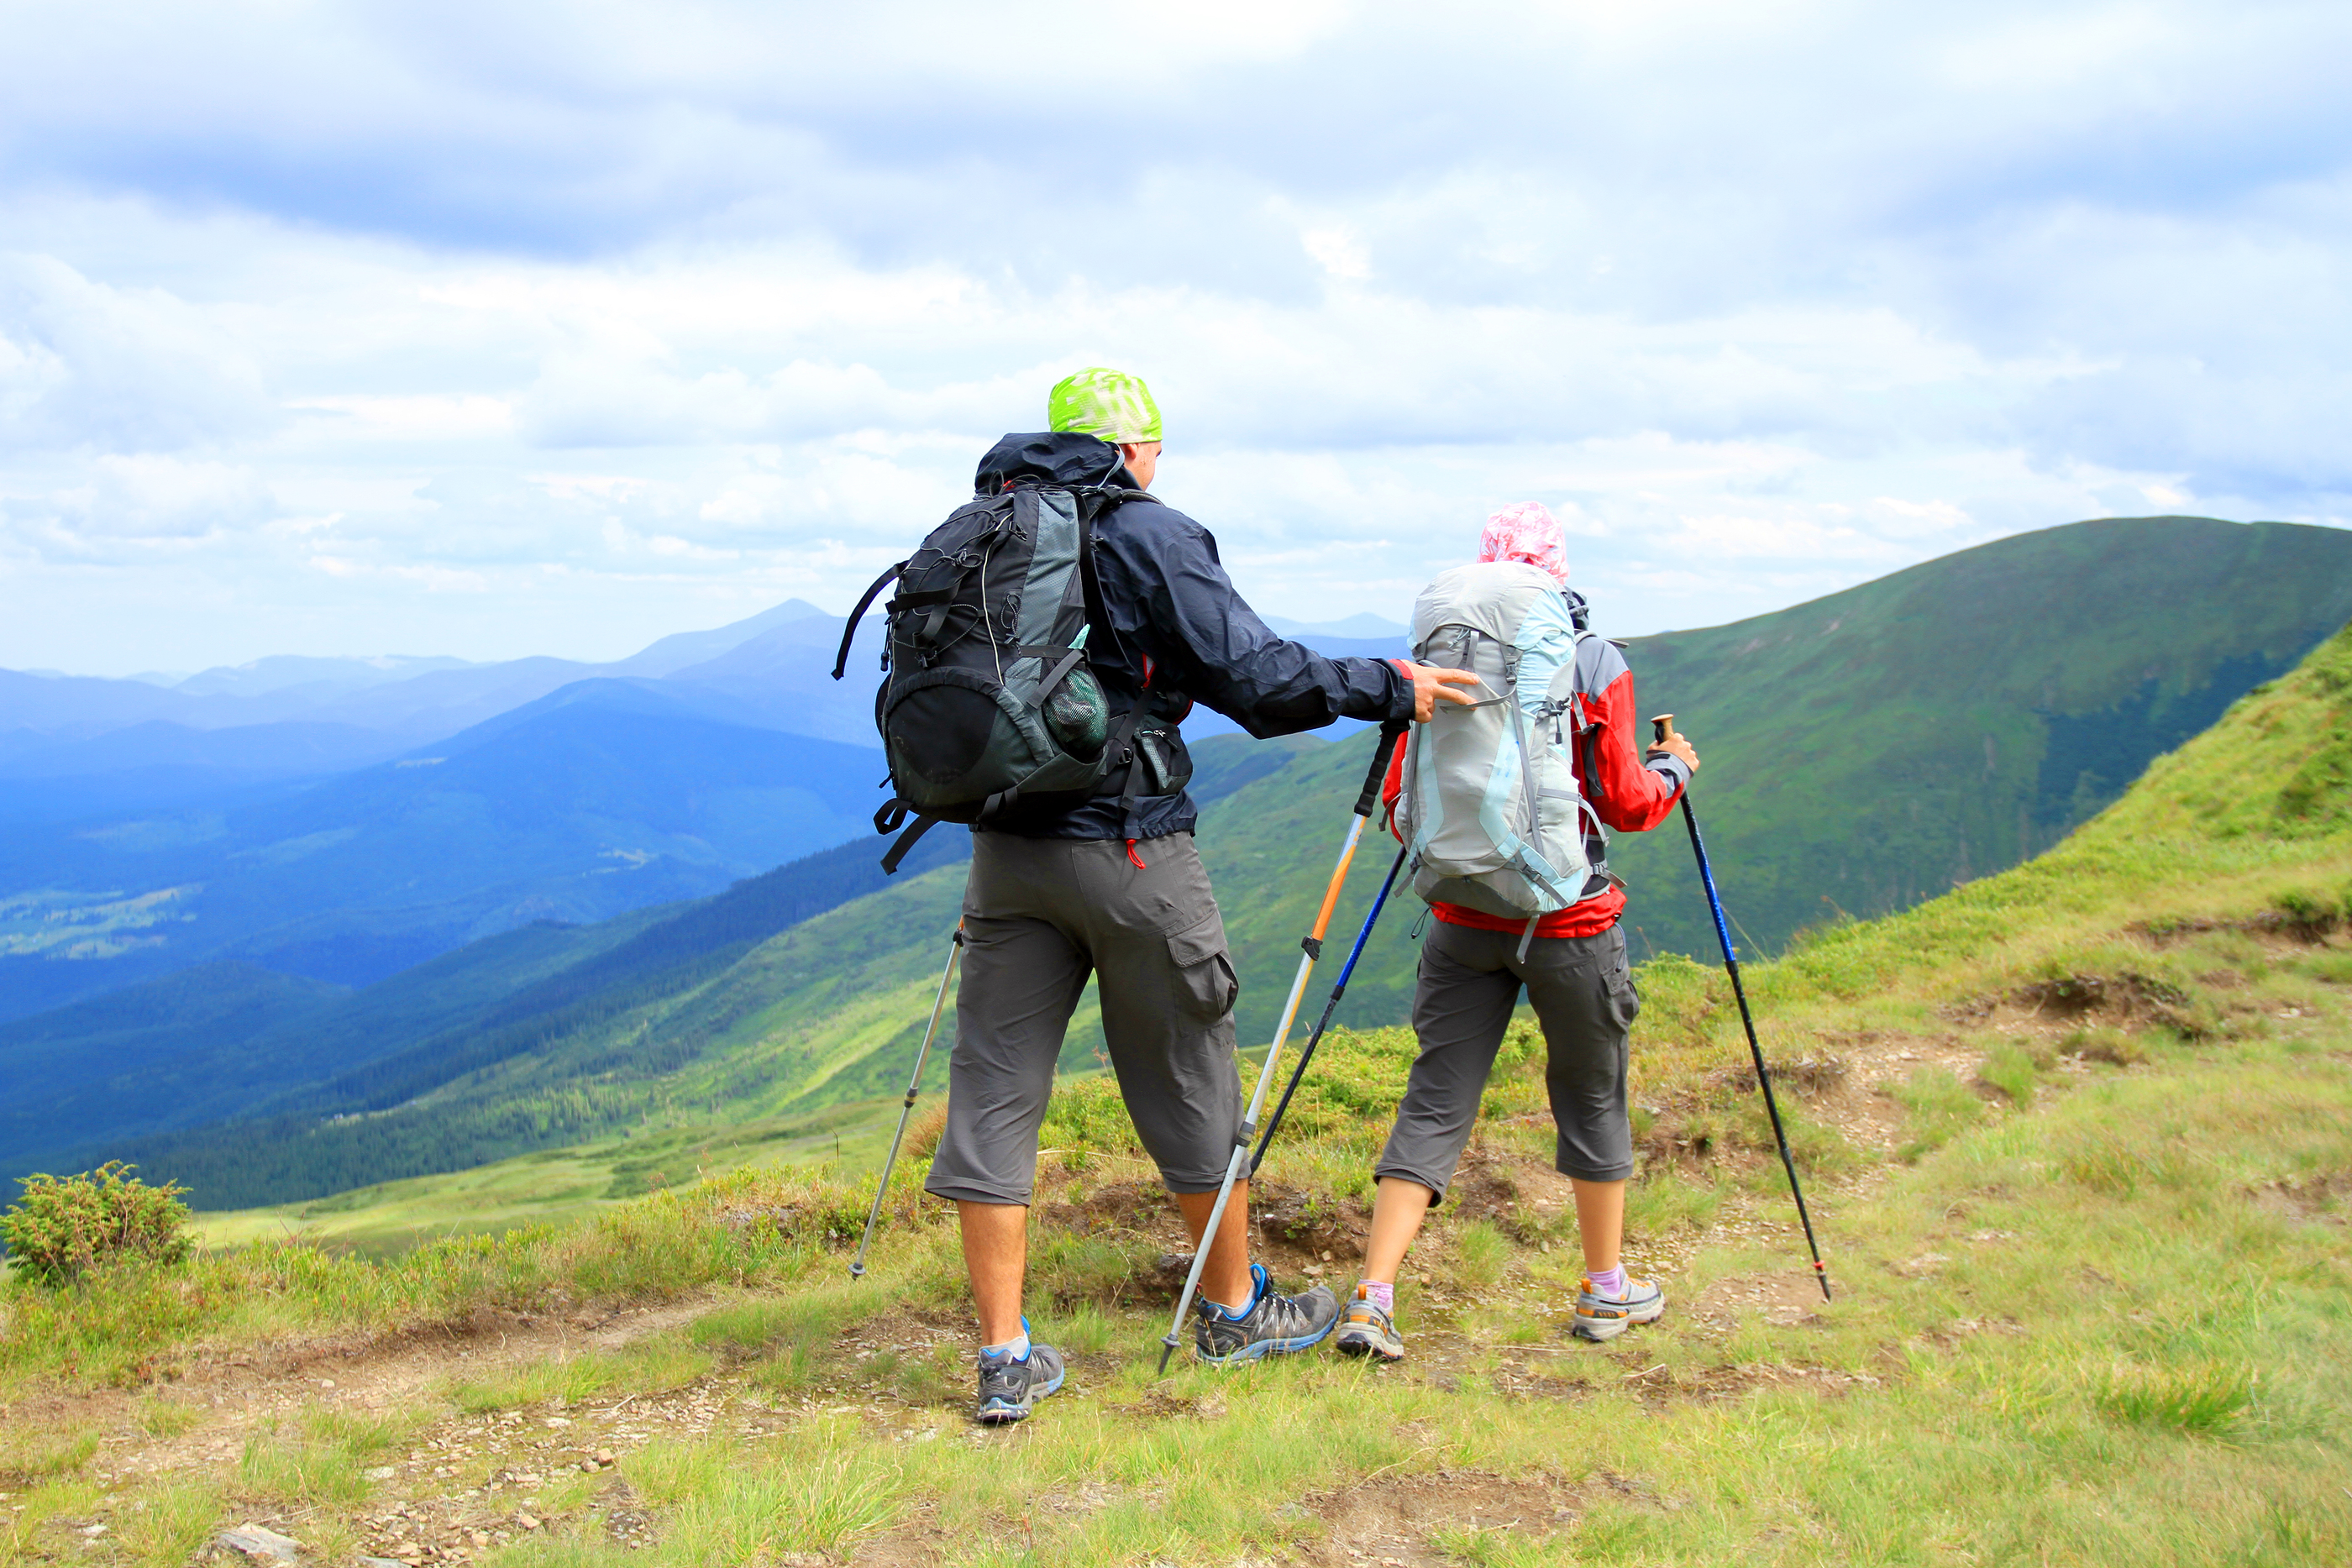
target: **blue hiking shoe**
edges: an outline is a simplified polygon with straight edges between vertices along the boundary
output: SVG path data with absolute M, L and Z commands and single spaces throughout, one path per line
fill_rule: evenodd
M 1199 1321 L 1195 1336 L 1196 1356 L 1204 1363 L 1223 1365 L 1306 1351 L 1321 1343 L 1337 1327 L 1340 1306 L 1328 1287 L 1318 1284 L 1301 1295 L 1286 1297 L 1273 1292 L 1265 1268 L 1253 1265 L 1254 1298 L 1248 1310 L 1237 1317 L 1203 1298 L 1198 1303 Z
M 1028 1355 L 1019 1360 L 991 1355 L 985 1350 L 980 1354 L 976 1419 L 981 1425 L 1009 1425 L 1027 1418 L 1037 1401 L 1060 1390 L 1067 1374 L 1061 1354 L 1051 1346 L 1032 1343 Z

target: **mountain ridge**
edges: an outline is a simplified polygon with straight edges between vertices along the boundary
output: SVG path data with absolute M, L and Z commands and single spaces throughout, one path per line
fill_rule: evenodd
M 1695 787 L 1727 903 L 1747 942 L 1770 955 L 1808 925 L 1902 906 L 1940 885 L 2006 864 L 2034 840 L 2037 810 L 2068 813 L 2048 838 L 2112 798 L 2094 768 L 2077 767 L 2055 807 L 2047 763 L 2123 757 L 2135 774 L 2180 727 L 2352 618 L 2352 534 L 2287 525 L 2229 525 L 2197 519 L 2119 519 L 2020 536 L 1733 626 L 1631 643 L 1644 710 L 1675 707 L 1706 762 Z M 420 1102 L 503 1119 L 467 1147 L 478 1151 L 673 1113 L 669 1103 L 765 1115 L 805 1112 L 889 1090 L 910 1059 L 961 883 L 941 868 L 837 905 L 698 969 L 658 994 L 619 987 L 553 1036 L 481 1054 L 460 1040 L 418 1058 Z M 1228 790 L 1204 809 L 1202 840 L 1244 984 L 1238 1020 L 1245 1047 L 1267 1033 L 1369 753 L 1369 737 L 1330 744 L 1203 741 L 1204 771 Z M 1619 836 L 1612 858 L 1633 884 L 1626 922 L 1635 952 L 1708 952 L 1713 939 L 1678 831 Z M 1402 902 L 1376 935 L 1349 994 L 1347 1017 L 1368 1025 L 1401 1020 L 1411 993 L 1411 904 Z M 1351 929 L 1391 856 L 1370 841 L 1355 865 L 1335 929 Z M 2072 717 L 2120 713 L 2095 747 L 2048 743 Z M 366 1155 L 404 1169 L 397 1126 L 370 1125 Z M 1082 1007 L 1064 1063 L 1085 1065 L 1098 1026 Z M 520 1108 L 562 1101 L 567 1119 L 531 1121 Z M 279 1126 L 286 1139 L 314 1138 L 297 1116 Z M 278 1179 L 307 1183 L 289 1156 Z M 348 1170 L 361 1144 L 326 1163 Z M 1990 610 L 1988 583 L 2010 587 Z

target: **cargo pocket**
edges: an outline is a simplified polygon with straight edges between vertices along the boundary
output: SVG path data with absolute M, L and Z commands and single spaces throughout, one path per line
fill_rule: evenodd
M 1166 938 L 1171 956 L 1177 968 L 1177 993 L 1180 1006 L 1194 1022 L 1212 1025 L 1230 1012 L 1238 996 L 1238 980 L 1229 958 L 1221 916 L 1213 911 L 1196 924 Z
M 1621 956 L 1606 971 L 1606 987 L 1611 1009 L 1619 1027 L 1630 1029 L 1642 1009 L 1639 994 L 1629 967 Z

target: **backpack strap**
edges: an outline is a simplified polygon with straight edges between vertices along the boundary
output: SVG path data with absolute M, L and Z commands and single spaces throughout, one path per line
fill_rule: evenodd
M 1079 499 L 1078 578 L 1087 623 L 1101 627 L 1123 654 L 1124 643 L 1110 622 L 1101 591 L 1095 556 L 1096 526 L 1102 517 L 1128 500 L 1143 497 L 1146 493 L 1108 486 L 1083 487 L 1073 492 Z
M 889 848 L 879 864 L 887 875 L 894 875 L 899 865 L 919 839 L 941 820 L 929 815 L 917 815 L 912 822 Z
M 1121 819 L 1121 836 L 1129 847 L 1129 857 L 1133 858 L 1133 845 L 1140 837 L 1140 824 L 1137 803 L 1139 799 L 1139 781 L 1143 770 L 1143 760 L 1137 735 L 1142 701 L 1140 697 L 1123 716 L 1107 744 L 1106 749 L 1115 755 L 1122 748 L 1126 753 L 1127 781 L 1119 798 Z
M 884 588 L 903 572 L 908 564 L 908 560 L 901 560 L 886 570 L 866 591 L 847 618 L 832 675 L 837 681 L 844 678 L 846 662 L 856 632 L 869 607 Z
M 1104 629 L 1123 654 L 1124 643 L 1108 617 L 1095 559 L 1096 526 L 1102 517 L 1131 500 L 1145 498 L 1149 493 L 1116 485 L 1086 487 L 1076 492 L 1082 497 L 1079 566 L 1087 622 Z M 1127 779 L 1119 798 L 1122 839 L 1127 842 L 1129 860 L 1135 860 L 1134 845 L 1140 835 L 1138 805 L 1143 761 L 1137 734 L 1147 696 L 1139 692 L 1107 738 L 1106 752 L 1115 757 L 1126 753 Z

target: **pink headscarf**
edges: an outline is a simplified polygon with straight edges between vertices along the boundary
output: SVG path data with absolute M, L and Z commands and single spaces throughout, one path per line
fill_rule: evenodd
M 1482 533 L 1478 559 L 1481 562 L 1517 561 L 1533 565 L 1547 571 L 1564 586 L 1570 576 L 1562 527 L 1541 503 L 1528 502 L 1511 505 L 1492 514 Z

